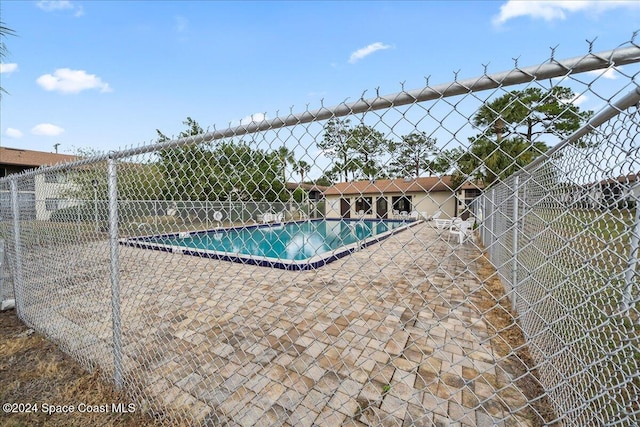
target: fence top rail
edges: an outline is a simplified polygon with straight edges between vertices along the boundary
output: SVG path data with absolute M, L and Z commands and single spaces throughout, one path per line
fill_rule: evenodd
M 66 163 L 34 169 L 0 179 L 0 183 L 14 179 L 23 178 L 46 172 L 50 172 L 102 162 L 112 159 L 119 159 L 186 145 L 203 143 L 301 124 L 372 111 L 454 96 L 472 92 L 476 92 L 540 80 L 640 62 L 640 45 L 629 42 L 627 46 L 597 53 L 591 53 L 559 61 L 551 57 L 549 62 L 523 68 L 517 67 L 511 70 L 448 83 L 381 96 L 360 100 L 350 103 L 344 102 L 332 107 L 323 107 L 317 110 L 304 112 L 234 127 L 212 131 L 197 135 L 111 152 L 88 158 Z

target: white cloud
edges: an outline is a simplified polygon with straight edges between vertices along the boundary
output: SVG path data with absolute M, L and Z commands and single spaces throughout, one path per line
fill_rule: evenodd
M 588 99 L 588 98 L 586 95 L 582 94 L 577 94 L 571 101 L 571 103 L 576 106 L 579 106 L 585 103 Z
M 57 136 L 63 133 L 64 129 L 56 125 L 48 123 L 42 123 L 37 125 L 31 129 L 31 133 L 35 135 L 48 136 Z
M 15 63 L 0 63 L 0 74 L 9 74 L 18 70 L 18 65 Z
M 500 13 L 493 18 L 493 23 L 498 26 L 506 22 L 511 19 L 526 16 L 536 19 L 542 19 L 546 21 L 559 20 L 565 20 L 568 14 L 579 12 L 586 12 L 590 14 L 598 14 L 610 9 L 619 8 L 640 8 L 640 2 L 631 1 L 601 0 L 536 0 L 523 1 L 519 0 L 509 0 L 500 7 Z
M 565 104 L 572 104 L 575 106 L 579 106 L 583 104 L 589 99 L 586 95 L 582 94 L 575 94 L 574 98 L 568 99 L 560 99 L 560 103 L 561 102 Z
M 7 128 L 5 132 L 6 135 L 12 138 L 20 138 L 24 135 L 23 134 L 19 129 L 11 128 Z
M 63 10 L 67 10 L 74 11 L 74 17 L 80 17 L 84 15 L 84 10 L 82 5 L 77 5 L 68 0 L 39 0 L 36 4 L 37 7 L 44 11 L 49 12 L 59 11 Z
M 369 45 L 363 48 L 357 50 L 351 54 L 348 62 L 352 64 L 365 57 L 377 51 L 391 48 L 391 45 L 386 45 L 381 42 L 377 42 Z
M 240 125 L 247 125 L 254 122 L 259 123 L 266 120 L 267 119 L 265 114 L 263 113 L 254 113 L 254 114 L 247 116 L 240 121 Z
M 587 72 L 587 74 L 594 75 L 592 76 L 600 77 L 605 79 L 614 80 L 618 78 L 618 74 L 615 69 L 612 67 L 607 69 L 607 70 L 603 72 L 602 70 L 595 70 Z
M 112 90 L 109 85 L 93 74 L 88 74 L 83 70 L 72 70 L 68 68 L 64 68 L 55 70 L 54 74 L 46 74 L 39 77 L 36 81 L 41 87 L 48 91 L 58 91 L 64 93 L 78 93 L 84 90 L 93 89 L 98 89 L 102 92 L 111 92 Z
M 51 11 L 70 9 L 74 9 L 74 5 L 70 1 L 66 0 L 41 0 L 36 2 L 36 6 L 41 9 L 48 12 Z

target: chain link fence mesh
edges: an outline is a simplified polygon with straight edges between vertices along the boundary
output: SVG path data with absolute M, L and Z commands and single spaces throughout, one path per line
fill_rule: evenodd
M 198 425 L 635 425 L 640 419 L 638 243 L 638 149 L 638 46 L 628 43 L 612 51 L 496 74 L 311 111 L 241 124 L 230 129 L 185 133 L 181 137 L 0 179 L 2 232 L 11 280 L 3 279 L 1 296 L 15 296 L 18 316 L 88 368 L 97 370 L 127 392 L 138 406 L 168 424 Z M 588 98 L 593 109 L 580 108 Z

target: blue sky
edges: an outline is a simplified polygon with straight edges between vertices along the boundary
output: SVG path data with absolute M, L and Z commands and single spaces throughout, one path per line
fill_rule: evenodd
M 358 99 L 366 89 L 368 98 L 379 88 L 381 94 L 396 93 L 402 86 L 411 90 L 423 86 L 427 75 L 431 85 L 450 82 L 457 71 L 459 78 L 478 77 L 487 63 L 489 73 L 510 70 L 516 57 L 520 66 L 536 65 L 548 59 L 551 47 L 556 47 L 556 59 L 569 58 L 587 53 L 587 40 L 594 40 L 594 52 L 609 50 L 631 39 L 632 33 L 640 28 L 640 2 L 555 1 L 359 2 L 54 1 L 1 1 L 0 20 L 18 34 L 4 39 L 8 52 L 1 67 L 1 86 L 9 93 L 2 96 L 0 115 L 0 145 L 53 152 L 56 143 L 62 153 L 74 153 L 79 147 L 105 151 L 150 142 L 156 137 L 155 128 L 173 136 L 185 128 L 181 123 L 189 115 L 204 127 L 238 125 L 242 119 L 290 113 L 319 108 L 322 99 L 326 107 Z

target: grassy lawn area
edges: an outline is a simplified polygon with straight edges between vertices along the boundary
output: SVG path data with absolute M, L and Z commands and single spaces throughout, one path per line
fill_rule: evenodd
M 585 399 L 590 410 L 602 414 L 603 421 L 614 415 L 638 413 L 638 406 L 640 354 L 639 293 L 637 265 L 631 289 L 631 301 L 635 300 L 627 316 L 620 309 L 626 284 L 625 275 L 629 265 L 630 244 L 636 211 L 625 210 L 613 211 L 536 209 L 527 213 L 519 242 L 518 262 L 522 267 L 518 295 L 527 300 L 528 305 L 521 308 L 520 317 L 527 335 L 536 343 L 539 359 L 549 361 L 567 377 L 579 400 Z

